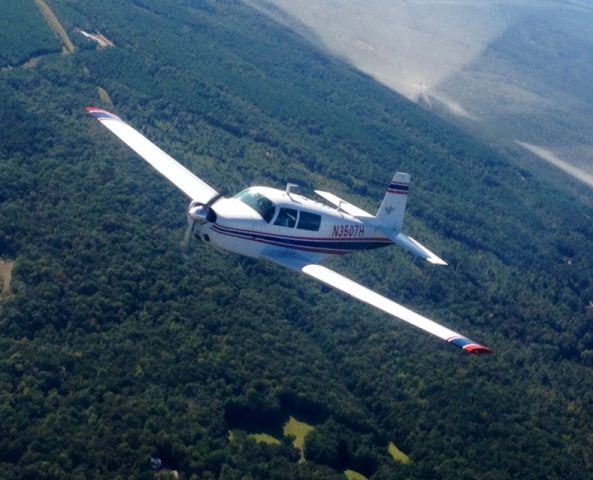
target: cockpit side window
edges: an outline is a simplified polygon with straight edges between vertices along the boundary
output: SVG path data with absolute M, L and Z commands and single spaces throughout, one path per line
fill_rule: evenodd
M 317 231 L 320 229 L 321 219 L 320 215 L 301 210 L 297 228 L 307 230 L 313 231 Z
M 295 226 L 297 218 L 297 210 L 288 208 L 280 208 L 278 216 L 274 224 L 280 226 L 292 228 Z
M 253 209 L 268 223 L 271 221 L 275 214 L 276 208 L 273 202 L 263 195 L 259 193 L 245 190 L 235 195 L 235 197 Z

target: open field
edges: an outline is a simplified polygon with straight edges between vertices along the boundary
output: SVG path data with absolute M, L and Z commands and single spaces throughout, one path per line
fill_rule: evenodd
M 353 470 L 345 470 L 344 473 L 347 479 L 350 480 L 367 480 L 367 477 Z
M 393 458 L 394 460 L 405 464 L 409 464 L 411 461 L 408 455 L 407 455 L 397 448 L 397 447 L 393 442 L 389 442 L 388 450 L 390 454 Z
M 97 89 L 100 100 L 110 106 L 114 106 L 111 98 L 109 94 L 103 87 L 97 85 Z
M 304 452 L 304 448 L 305 438 L 308 433 L 314 429 L 314 427 L 304 422 L 300 422 L 291 416 L 288 422 L 284 426 L 283 431 L 285 435 L 292 435 L 296 437 L 293 444 L 301 453 L 301 461 L 305 461 Z
M 0 282 L 1 292 L 3 296 L 11 295 L 12 293 L 11 289 L 12 273 L 14 262 L 10 262 L 5 260 L 0 260 Z
M 253 439 L 257 442 L 264 443 L 272 445 L 278 445 L 282 442 L 276 438 L 268 434 L 264 433 L 261 433 L 257 434 L 252 434 L 248 436 Z

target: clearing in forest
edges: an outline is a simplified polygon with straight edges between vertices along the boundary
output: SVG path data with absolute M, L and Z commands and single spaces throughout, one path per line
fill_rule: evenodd
M 411 461 L 409 457 L 404 453 L 396 447 L 396 446 L 393 442 L 389 442 L 388 450 L 390 454 L 394 460 L 402 463 L 407 464 L 411 463 Z
M 1 292 L 2 296 L 7 296 L 12 295 L 12 291 L 10 287 L 12 278 L 12 273 L 14 262 L 11 262 L 0 259 L 0 282 Z
M 113 108 L 113 103 L 111 98 L 109 94 L 103 87 L 97 85 L 97 89 L 100 100 L 109 105 Z
M 75 47 L 65 30 L 54 13 L 48 5 L 44 0 L 35 0 L 35 3 L 38 7 L 42 13 L 49 25 L 59 38 L 60 38 L 64 45 L 64 51 L 71 54 L 75 52 Z
M 248 434 L 248 438 L 252 439 L 259 443 L 263 443 L 271 445 L 278 445 L 282 442 L 271 435 L 264 433 L 251 433 L 253 434 Z M 229 441 L 234 442 L 236 439 L 237 434 L 233 430 L 229 430 L 228 437 Z
M 85 37 L 96 42 L 98 44 L 98 48 L 115 47 L 114 43 L 103 35 L 104 34 L 98 33 L 94 34 L 86 32 L 80 29 L 75 30 Z
M 250 438 L 254 439 L 256 442 L 269 444 L 274 445 L 278 445 L 281 443 L 280 440 L 268 434 L 264 433 L 260 433 L 258 434 L 250 434 L 249 437 Z
M 310 431 L 314 430 L 314 426 L 308 424 L 300 421 L 291 416 L 288 421 L 284 424 L 283 433 L 286 437 L 290 435 L 295 437 L 293 443 L 294 447 L 298 449 L 300 453 L 300 463 L 305 461 L 304 451 L 305 437 Z M 274 436 L 264 433 L 252 433 L 247 436 L 258 442 L 276 445 L 282 442 Z M 231 442 L 235 440 L 237 434 L 232 430 L 230 429 L 228 437 Z
M 345 470 L 344 473 L 347 479 L 350 480 L 369 480 L 365 476 L 353 470 Z
M 314 429 L 314 427 L 304 422 L 300 422 L 290 415 L 289 421 L 284 425 L 283 432 L 285 436 L 292 435 L 295 437 L 293 444 L 300 452 L 301 456 L 301 462 L 305 462 L 304 449 L 305 437 L 308 433 Z

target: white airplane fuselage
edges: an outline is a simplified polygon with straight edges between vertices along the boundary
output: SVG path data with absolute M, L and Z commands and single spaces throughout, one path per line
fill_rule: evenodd
M 301 253 L 317 261 L 329 255 L 342 255 L 358 251 L 383 247 L 394 243 L 382 234 L 370 221 L 364 221 L 336 208 L 331 207 L 297 194 L 267 187 L 251 187 L 230 198 L 220 198 L 211 207 L 216 216 L 215 221 L 194 224 L 194 234 L 206 243 L 219 248 L 258 259 L 264 253 L 273 250 L 288 250 L 294 253 Z M 256 205 L 255 209 L 248 204 L 259 201 L 265 205 Z M 193 221 L 188 213 L 188 222 Z

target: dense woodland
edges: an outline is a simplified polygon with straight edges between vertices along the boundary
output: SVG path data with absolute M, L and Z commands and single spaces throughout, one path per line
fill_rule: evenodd
M 33 0 L 15 2 L 10 0 L 0 0 L 0 46 L 0 68 L 8 68 L 22 65 L 32 58 L 46 54 L 60 52 L 61 46 L 59 39 L 53 35 L 50 27 L 44 22 L 42 14 Z
M 587 478 L 593 476 L 593 215 L 590 207 L 379 85 L 237 1 L 159 0 L 53 0 L 49 2 L 78 48 L 74 55 L 47 54 L 36 67 L 0 71 L 0 258 L 15 261 L 12 295 L 0 299 L 0 477 L 15 479 L 167 478 L 150 470 L 151 455 L 185 479 L 340 479 L 348 468 L 375 480 L 396 478 L 425 479 Z M 84 112 L 85 105 L 103 106 L 116 112 L 219 190 L 229 195 L 253 183 L 282 187 L 288 181 L 298 183 L 306 195 L 316 188 L 331 190 L 374 212 L 394 171 L 409 171 L 414 178 L 405 229 L 450 262 L 446 269 L 426 265 L 394 247 L 330 261 L 331 267 L 494 348 L 494 356 L 473 357 L 299 276 L 272 265 L 218 252 L 196 242 L 188 259 L 180 251 L 188 200 Z M 59 44 L 35 8 L 19 7 L 24 20 L 1 34 L 0 61 L 16 65 L 41 51 L 59 51 Z M 289 439 L 278 432 L 291 414 L 317 427 L 306 438 L 304 464 Z M 101 49 L 75 32 L 75 28 L 103 32 L 117 47 Z M 391 441 L 412 458 L 408 466 L 393 460 L 386 450 Z M 247 434 L 264 431 L 282 439 L 279 445 L 260 444 Z M 108 91 L 114 106 L 100 102 L 97 86 Z M 38 23 L 39 37 L 20 31 Z M 1 0 L 3 12 L 17 7 Z

